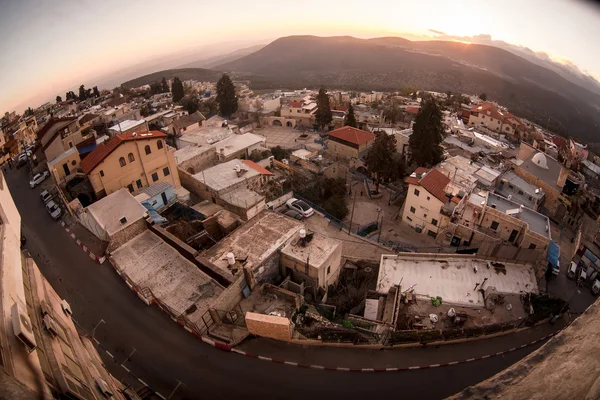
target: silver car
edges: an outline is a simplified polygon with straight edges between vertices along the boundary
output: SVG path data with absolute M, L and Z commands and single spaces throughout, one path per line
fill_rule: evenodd
M 56 220 L 61 217 L 62 212 L 61 208 L 52 200 L 51 200 L 47 203 L 46 204 L 46 208 L 49 213 L 54 220 Z

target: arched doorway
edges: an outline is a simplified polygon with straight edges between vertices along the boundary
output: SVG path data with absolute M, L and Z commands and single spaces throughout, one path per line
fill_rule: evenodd
M 90 205 L 91 204 L 91 200 L 89 196 L 85 193 L 80 193 L 77 195 L 77 199 L 79 200 L 83 207 L 86 207 Z
M 280 120 L 273 120 L 272 125 L 273 126 L 277 126 L 281 127 L 283 126 Z
M 287 127 L 292 127 L 292 125 L 293 125 L 291 121 L 287 121 L 286 124 Z

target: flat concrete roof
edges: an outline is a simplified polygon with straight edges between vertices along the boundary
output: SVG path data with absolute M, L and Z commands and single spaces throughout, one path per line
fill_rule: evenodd
M 260 143 L 266 143 L 266 138 L 262 136 L 251 133 L 246 133 L 242 135 L 232 135 L 220 141 L 214 145 L 216 148 L 218 153 L 221 153 L 221 148 L 223 151 L 223 155 L 227 157 L 239 151 Z
M 193 322 L 201 325 L 201 318 L 214 299 L 218 297 L 223 290 L 222 286 L 205 274 L 195 265 L 186 259 L 176 250 L 151 231 L 145 231 L 113 252 L 112 256 L 117 266 L 139 287 L 148 287 L 154 295 L 174 310 L 185 315 Z
M 125 131 L 143 124 L 147 121 L 143 119 L 139 120 L 125 120 L 121 122 L 110 127 L 109 130 L 118 131 Z
M 512 171 L 507 171 L 501 178 L 501 182 L 505 183 L 494 191 L 507 199 L 510 194 L 511 200 L 517 203 L 525 205 L 527 207 L 532 208 L 535 201 L 540 200 L 545 196 L 545 192 L 540 188 L 538 188 L 534 185 L 526 181 Z M 524 192 L 521 195 L 518 191 Z
M 193 178 L 203 183 L 211 189 L 215 191 L 219 191 L 230 187 L 249 178 L 259 175 L 259 172 L 247 166 L 239 159 L 235 159 L 228 162 L 217 165 L 193 175 Z M 235 169 L 238 165 L 241 169 L 247 171 L 238 176 L 238 175 Z
M 251 262 L 254 269 L 258 268 L 265 260 L 277 251 L 303 227 L 302 223 L 278 213 L 268 210 L 264 210 L 256 216 L 216 244 L 203 255 L 215 265 L 229 273 L 226 256 L 230 251 L 239 259 L 247 257 L 247 262 Z
M 178 165 L 196 156 L 204 153 L 208 151 L 215 151 L 215 148 L 212 146 L 207 144 L 203 145 L 194 143 L 194 144 L 189 145 L 175 151 L 174 153 L 176 164 Z
M 310 242 L 303 246 L 300 241 L 299 233 L 295 233 L 292 240 L 283 248 L 281 252 L 286 255 L 302 262 L 306 262 L 308 260 L 310 266 L 317 268 L 324 264 L 323 263 L 338 247 L 342 246 L 342 242 L 338 240 L 314 232 L 312 239 Z
M 501 263 L 494 266 L 485 260 L 475 258 L 471 255 L 441 254 L 433 254 L 419 253 L 416 254 L 382 255 L 377 284 L 377 291 L 387 293 L 391 286 L 400 284 L 403 292 L 413 285 L 415 294 L 422 298 L 441 296 L 443 303 L 467 306 L 484 307 L 483 295 L 475 289 L 476 284 L 480 284 L 487 278 L 483 288 L 495 287 L 499 293 L 512 294 L 518 294 L 524 292 L 538 292 L 536 277 L 532 267 L 528 265 Z
M 509 210 L 519 210 L 519 212 L 510 216 L 516 218 L 524 222 L 526 222 L 531 230 L 545 237 L 550 238 L 550 223 L 548 217 L 526 207 L 521 208 L 521 204 L 516 203 L 495 193 L 490 193 L 488 196 L 487 205 L 490 206 L 494 204 L 496 210 L 505 213 Z
M 253 206 L 266 198 L 262 195 L 254 191 L 246 188 L 242 188 L 237 190 L 220 195 L 219 197 L 230 204 L 240 208 L 247 209 Z
M 127 189 L 122 188 L 88 206 L 85 210 L 90 213 L 99 224 L 110 236 L 143 218 L 147 211 L 131 194 Z M 123 224 L 120 220 L 123 216 L 128 221 Z

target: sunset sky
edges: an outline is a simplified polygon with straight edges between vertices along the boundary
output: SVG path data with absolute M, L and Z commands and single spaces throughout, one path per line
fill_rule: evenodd
M 580 68 L 600 77 L 600 54 L 597 43 L 600 33 L 600 9 L 581 2 L 552 0 L 507 0 L 502 2 L 430 0 L 412 1 L 393 0 L 385 1 L 312 1 L 292 2 L 279 0 L 202 2 L 197 1 L 111 0 L 94 1 L 26 0 L 0 0 L 0 113 L 16 109 L 19 113 L 27 106 L 35 107 L 81 85 L 94 86 L 97 78 L 143 61 L 205 44 L 220 42 L 243 41 L 249 45 L 268 42 L 278 37 L 297 34 L 330 35 L 350 35 L 358 37 L 402 36 L 412 40 L 436 36 L 431 30 L 455 36 L 491 35 L 494 40 L 500 40 L 550 54 L 554 60 L 570 60 Z

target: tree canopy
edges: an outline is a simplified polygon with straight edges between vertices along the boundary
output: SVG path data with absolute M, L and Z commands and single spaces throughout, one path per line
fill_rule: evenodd
M 194 96 L 184 96 L 180 101 L 180 103 L 189 114 L 192 114 L 199 110 L 199 103 L 198 99 Z
M 402 110 L 396 102 L 393 102 L 387 106 L 383 111 L 383 117 L 388 123 L 394 124 L 402 120 L 403 120 L 404 114 Z
M 395 179 L 398 177 L 399 169 L 397 163 L 397 159 L 396 155 L 397 151 L 396 146 L 396 139 L 394 135 L 388 135 L 386 132 L 376 131 L 376 137 L 372 146 L 365 157 L 365 161 L 369 174 L 375 175 L 376 191 L 378 191 L 380 182 L 384 179 Z
M 444 130 L 441 122 L 442 116 L 441 110 L 433 98 L 428 98 L 423 100 L 421 108 L 413 126 L 413 132 L 409 139 L 410 162 L 423 167 L 430 167 L 442 161 L 443 157 L 443 149 L 439 146 L 443 139 L 443 134 Z
M 62 97 L 59 95 L 57 95 L 56 98 L 56 103 L 58 103 L 62 102 Z
M 171 88 L 172 98 L 174 102 L 179 102 L 184 96 L 184 92 L 183 85 L 181 81 L 178 77 L 174 77 Z
M 93 96 L 96 97 L 100 97 L 100 93 L 97 86 L 94 86 L 93 89 Z
M 356 118 L 354 113 L 354 109 L 352 104 L 350 104 L 348 110 L 348 111 L 344 119 L 344 125 L 346 126 L 350 126 L 352 127 L 357 128 L 357 123 Z
M 77 97 L 73 91 L 69 91 L 67 92 L 66 93 L 66 100 L 73 100 L 77 99 Z
M 231 79 L 227 74 L 223 74 L 219 80 L 217 84 L 217 94 L 216 99 L 219 106 L 219 112 L 223 117 L 230 118 L 232 114 L 236 112 L 238 108 L 238 101 L 237 96 L 235 92 L 235 87 Z
M 317 96 L 317 109 L 315 115 L 315 119 L 317 124 L 323 129 L 327 125 L 331 123 L 333 119 L 330 107 L 329 98 L 325 89 L 321 87 Z
M 487 97 L 486 93 L 482 93 L 478 96 L 481 100 L 486 101 L 487 101 Z

